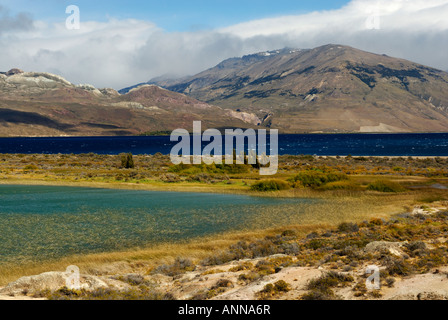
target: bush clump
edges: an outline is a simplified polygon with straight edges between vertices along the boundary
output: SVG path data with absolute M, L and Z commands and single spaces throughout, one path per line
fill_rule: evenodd
M 121 157 L 121 167 L 127 169 L 133 169 L 135 166 L 132 153 L 128 153 L 126 154 L 122 154 Z
M 394 257 L 387 257 L 386 262 L 386 269 L 387 273 L 391 276 L 407 276 L 413 272 L 413 268 L 412 265 L 403 259 L 399 259 Z
M 343 287 L 354 281 L 353 277 L 349 275 L 344 275 L 346 274 L 331 271 L 327 273 L 316 279 L 311 280 L 307 285 L 307 290 L 312 290 L 314 289 L 322 291 L 327 291 L 328 289 L 340 286 Z
M 176 183 L 181 181 L 181 178 L 176 174 L 175 174 L 168 173 L 161 176 L 160 175 L 160 180 L 166 183 Z
M 359 230 L 359 226 L 355 223 L 354 223 L 345 222 L 338 225 L 338 231 L 340 232 L 351 233 L 358 232 Z
M 146 285 L 123 290 L 117 290 L 106 288 L 100 288 L 93 291 L 87 291 L 83 290 L 79 291 L 70 290 L 64 287 L 52 293 L 48 293 L 46 297 L 50 300 L 116 300 L 120 301 L 125 300 L 148 300 L 152 301 L 157 300 L 175 300 L 171 294 L 162 292 Z
M 262 300 L 268 299 L 273 297 L 281 293 L 285 293 L 290 292 L 291 288 L 289 284 L 283 280 L 279 280 L 273 284 L 267 284 L 258 294 L 259 298 Z
M 290 180 L 297 186 L 298 184 L 304 187 L 318 188 L 328 183 L 336 182 L 340 181 L 349 180 L 346 174 L 338 172 L 333 172 L 325 173 L 318 171 L 314 171 L 310 170 L 301 172 Z
M 367 186 L 367 190 L 383 192 L 390 193 L 397 193 L 406 191 L 406 189 L 402 186 L 399 183 L 388 180 L 378 180 L 371 183 Z
M 187 272 L 194 271 L 196 267 L 192 262 L 190 259 L 178 258 L 176 258 L 175 262 L 171 265 L 162 265 L 155 269 L 153 273 L 159 273 L 164 274 L 170 276 L 176 276 Z
M 310 291 L 301 297 L 302 300 L 332 300 L 337 298 L 335 294 L 332 289 L 336 287 L 345 287 L 355 280 L 352 276 L 341 273 L 331 271 L 327 273 L 316 279 L 310 280 L 306 286 L 306 289 Z
M 337 181 L 328 183 L 323 185 L 320 189 L 327 191 L 332 190 L 348 190 L 353 191 L 362 190 L 362 189 L 359 184 L 349 180 L 345 180 L 343 181 Z
M 288 190 L 291 186 L 286 182 L 282 180 L 274 179 L 272 180 L 264 180 L 256 183 L 251 186 L 251 190 L 256 191 L 262 192 L 275 191 Z

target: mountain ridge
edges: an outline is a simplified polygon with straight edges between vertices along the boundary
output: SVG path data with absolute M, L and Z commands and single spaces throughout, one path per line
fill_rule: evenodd
M 185 94 L 202 101 L 222 107 L 256 114 L 262 121 L 262 125 L 279 129 L 286 133 L 334 132 L 448 132 L 448 73 L 406 60 L 367 52 L 341 45 L 330 44 L 312 49 L 287 49 L 264 52 L 239 58 L 228 59 L 215 66 L 196 75 L 176 80 L 153 81 L 152 83 L 173 91 Z
M 172 92 L 154 85 L 146 85 L 135 89 L 124 95 L 110 88 L 98 89 L 89 84 L 75 85 L 61 77 L 50 73 L 24 72 L 18 69 L 13 69 L 7 72 L 0 73 L 0 136 L 62 136 L 137 135 L 160 131 L 171 131 L 178 128 L 191 130 L 194 119 L 203 121 L 203 128 L 221 128 L 229 126 L 244 127 L 252 126 L 251 122 L 240 116 L 235 116 L 233 111 L 210 105 L 179 93 Z
M 183 128 L 191 131 L 193 121 L 203 121 L 203 128 L 273 128 L 285 133 L 448 132 L 448 73 L 402 59 L 367 52 L 346 46 L 332 44 L 312 49 L 294 49 L 288 48 L 257 53 L 237 58 L 226 59 L 217 65 L 194 76 L 172 79 L 168 76 L 159 77 L 150 83 L 140 84 L 129 89 L 122 93 L 110 88 L 99 89 L 87 84 L 75 85 L 60 76 L 43 72 L 25 72 L 17 68 L 0 74 L 0 136 L 58 136 L 137 135 L 154 132 L 168 132 L 178 128 Z

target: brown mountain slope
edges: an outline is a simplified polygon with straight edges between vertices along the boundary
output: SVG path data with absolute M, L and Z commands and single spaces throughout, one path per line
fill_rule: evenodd
M 250 122 L 240 120 L 239 113 L 235 116 L 233 111 L 219 108 L 175 92 L 171 92 L 156 86 L 143 86 L 135 89 L 125 95 L 121 95 L 113 89 L 97 89 L 88 85 L 75 86 L 61 77 L 46 73 L 25 73 L 18 70 L 0 74 L 0 136 L 58 136 L 63 135 L 82 136 L 105 135 L 128 135 L 159 131 L 171 131 L 177 128 L 191 129 L 194 120 L 203 120 L 203 128 L 244 127 L 251 126 Z
M 170 90 L 187 94 L 199 100 L 226 108 L 230 108 L 257 114 L 264 126 L 280 129 L 287 133 L 315 132 L 448 132 L 448 73 L 404 60 L 370 53 L 345 46 L 335 45 L 328 45 L 310 50 L 297 50 L 287 49 L 256 54 L 227 60 L 218 65 L 195 76 L 178 80 L 167 80 L 156 83 Z

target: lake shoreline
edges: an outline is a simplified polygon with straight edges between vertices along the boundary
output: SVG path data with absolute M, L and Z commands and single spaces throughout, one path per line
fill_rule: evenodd
M 252 195 L 259 195 L 259 194 L 245 190 L 214 187 L 206 186 L 189 186 L 185 185 L 179 186 L 155 184 L 122 183 L 100 182 L 95 182 L 81 181 L 77 182 L 69 181 L 58 181 L 26 179 L 4 179 L 0 181 L 0 185 L 49 186 L 74 187 L 84 187 L 96 189 L 134 190 L 167 192 L 198 193 L 214 193 L 229 194 Z
M 0 185 L 34 185 L 80 187 L 107 189 L 140 190 L 170 192 L 182 192 L 230 194 L 264 197 L 325 199 L 329 200 L 327 206 L 321 206 L 317 212 L 310 213 L 302 223 L 286 225 L 277 232 L 292 228 L 305 234 L 324 227 L 331 227 L 343 222 L 351 222 L 374 218 L 387 218 L 404 212 L 425 198 L 446 197 L 446 190 L 413 189 L 402 193 L 386 193 L 366 191 L 367 184 L 378 179 L 387 179 L 405 185 L 428 186 L 436 182 L 447 185 L 446 158 L 434 157 L 409 160 L 402 157 L 372 157 L 372 159 L 301 156 L 281 156 L 279 173 L 273 177 L 260 177 L 257 170 L 249 168 L 247 172 L 239 173 L 209 173 L 206 167 L 200 168 L 211 180 L 204 182 L 187 180 L 201 173 L 193 166 L 177 172 L 169 162 L 169 156 L 134 156 L 136 169 L 121 169 L 119 156 L 85 155 L 66 156 L 62 155 L 2 155 L 4 161 L 0 163 Z M 0 282 L 4 284 L 24 275 L 30 275 L 55 270 L 64 271 L 69 264 L 78 264 L 84 270 L 94 269 L 100 266 L 106 268 L 118 264 L 132 264 L 142 260 L 152 264 L 162 263 L 180 256 L 202 257 L 243 240 L 256 240 L 274 234 L 272 229 L 256 229 L 244 232 L 220 234 L 181 244 L 166 244 L 156 247 L 135 248 L 128 251 L 112 252 L 71 257 L 60 261 L 46 262 L 40 265 L 22 266 L 0 271 L 3 276 Z M 280 179 L 286 181 L 303 170 L 312 170 L 326 167 L 340 171 L 346 171 L 350 181 L 362 186 L 363 190 L 332 190 L 326 191 L 309 188 L 293 188 L 284 191 L 266 192 L 255 192 L 250 190 L 251 185 L 261 180 L 270 179 Z M 169 174 L 181 178 L 173 182 L 163 181 Z M 410 169 L 414 175 L 406 175 Z M 427 167 L 433 167 L 433 171 L 428 171 Z M 435 176 L 426 176 L 428 172 Z M 222 176 L 221 180 L 212 181 Z

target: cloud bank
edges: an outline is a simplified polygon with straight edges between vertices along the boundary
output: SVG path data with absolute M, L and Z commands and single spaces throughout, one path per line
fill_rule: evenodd
M 361 49 L 407 59 L 448 71 L 447 54 L 448 46 L 448 0 L 354 0 L 341 9 L 251 21 L 215 30 L 169 33 L 148 21 L 111 19 L 107 22 L 81 21 L 81 30 L 67 30 L 64 22 L 57 24 L 49 24 L 42 21 L 32 21 L 29 15 L 23 13 L 11 18 L 5 8 L 0 7 L 0 44 L 3 48 L 0 70 L 4 71 L 16 67 L 27 70 L 51 72 L 62 75 L 73 83 L 89 83 L 99 87 L 111 87 L 118 89 L 166 74 L 184 75 L 193 74 L 215 65 L 224 59 L 260 51 L 277 49 L 285 47 L 310 48 L 330 43 L 348 45 Z

